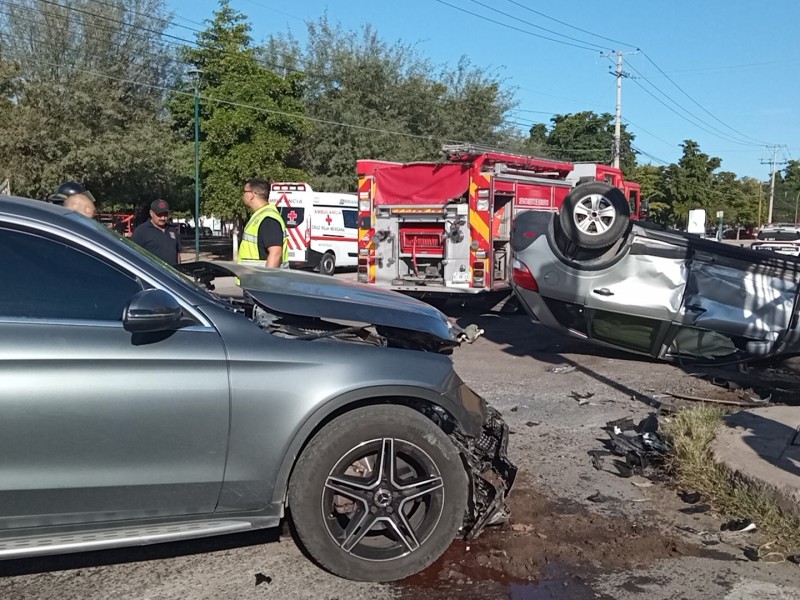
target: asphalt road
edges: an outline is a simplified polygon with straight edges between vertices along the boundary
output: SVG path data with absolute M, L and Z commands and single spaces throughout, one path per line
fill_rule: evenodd
M 625 540 L 619 539 L 618 554 L 642 552 L 642 557 L 631 556 L 633 566 L 610 567 L 605 559 L 589 535 L 576 563 L 567 565 L 549 564 L 542 579 L 513 583 L 497 574 L 495 582 L 436 575 L 435 585 L 406 583 L 383 585 L 353 583 L 326 574 L 307 560 L 288 534 L 274 531 L 139 548 L 0 563 L 0 598 L 19 600 L 44 598 L 87 599 L 294 599 L 467 598 L 646 598 L 650 600 L 727 598 L 800 599 L 800 567 L 790 563 L 770 564 L 746 560 L 741 548 L 754 544 L 758 538 L 715 538 L 712 552 L 704 554 L 703 533 L 719 532 L 721 520 L 707 514 L 685 515 L 675 490 L 665 484 L 644 482 L 639 487 L 607 470 L 595 470 L 586 452 L 600 448 L 601 428 L 610 419 L 645 416 L 652 410 L 642 401 L 672 390 L 696 396 L 711 393 L 710 384 L 679 368 L 605 351 L 549 332 L 521 315 L 501 312 L 473 313 L 455 306 L 446 311 L 463 325 L 475 321 L 486 333 L 474 344 L 458 348 L 453 358 L 460 376 L 503 413 L 512 430 L 510 455 L 523 471 L 517 488 L 544 496 L 555 506 L 565 507 L 588 523 L 612 518 L 629 523 L 643 541 L 669 538 L 698 549 L 696 554 L 675 551 L 674 556 L 660 557 L 625 547 Z M 549 543 L 555 554 L 558 537 L 531 537 L 529 541 L 547 556 Z M 587 501 L 598 492 L 603 503 Z M 470 547 L 460 544 L 459 551 L 469 553 Z M 495 548 L 493 556 L 507 551 Z

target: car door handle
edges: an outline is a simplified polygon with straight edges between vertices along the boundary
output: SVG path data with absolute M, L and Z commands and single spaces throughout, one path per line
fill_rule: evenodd
M 611 296 L 615 294 L 612 292 L 607 288 L 598 288 L 600 289 L 596 289 L 592 290 L 593 293 L 604 296 Z

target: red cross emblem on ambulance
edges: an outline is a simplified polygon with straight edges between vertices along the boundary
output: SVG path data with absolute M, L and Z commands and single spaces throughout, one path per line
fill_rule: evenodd
M 327 215 L 325 219 L 329 227 L 331 225 L 332 221 L 332 219 L 330 215 Z
M 295 221 L 297 217 L 297 213 L 293 210 L 292 210 L 286 214 L 289 220 L 293 222 Z

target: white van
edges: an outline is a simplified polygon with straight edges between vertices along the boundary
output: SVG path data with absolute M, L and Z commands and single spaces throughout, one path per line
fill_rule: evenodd
M 313 268 L 324 274 L 332 275 L 337 267 L 356 267 L 358 258 L 358 203 L 355 194 L 315 192 L 308 183 L 275 182 L 271 185 L 270 200 L 280 210 L 287 227 L 289 263 L 292 268 Z

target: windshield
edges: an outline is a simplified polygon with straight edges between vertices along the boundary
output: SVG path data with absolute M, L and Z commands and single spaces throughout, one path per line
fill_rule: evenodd
M 169 276 L 185 285 L 189 285 L 201 292 L 214 298 L 203 286 L 198 285 L 194 278 L 178 270 L 161 259 L 129 239 L 110 229 L 104 223 L 76 214 L 70 216 L 85 225 L 89 225 L 93 227 L 103 235 L 111 237 L 156 265 Z
M 800 240 L 800 230 L 767 230 L 758 232 L 757 239 L 765 241 L 796 241 Z

